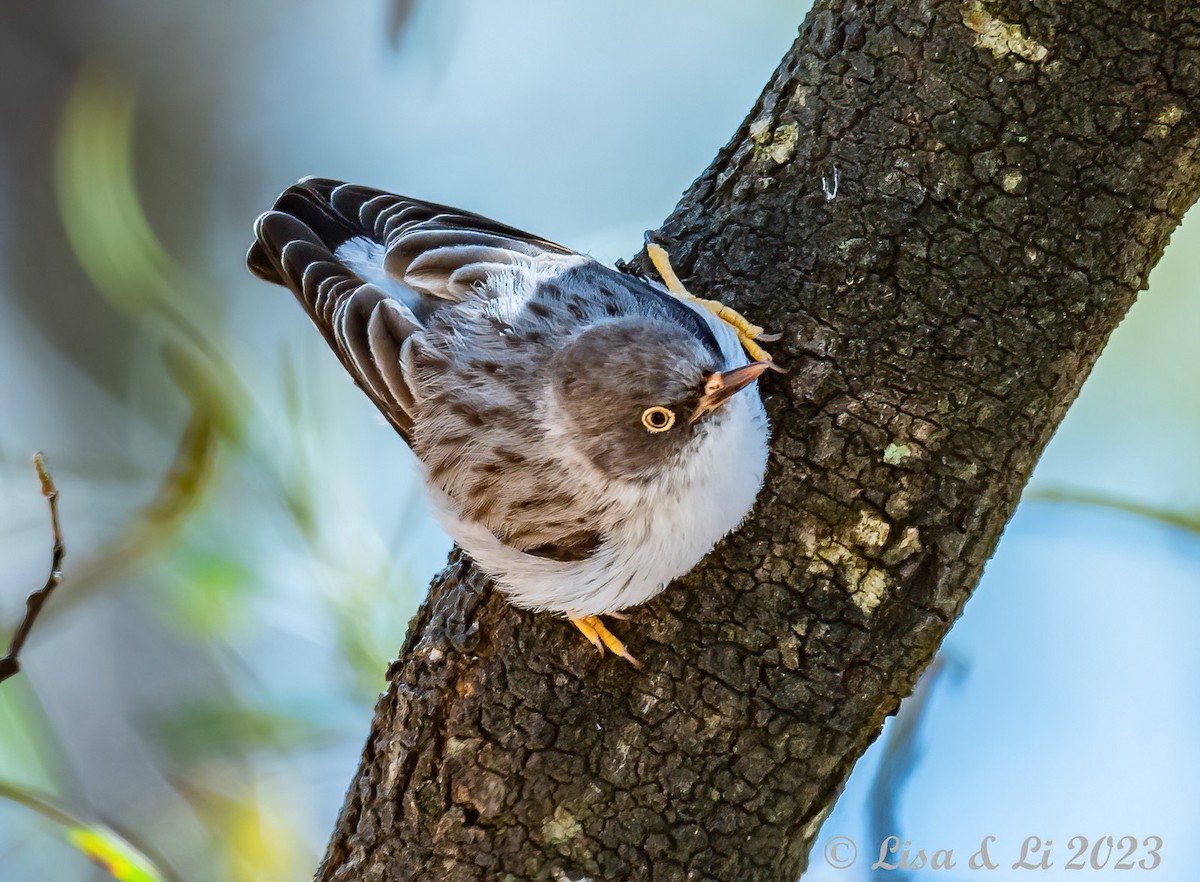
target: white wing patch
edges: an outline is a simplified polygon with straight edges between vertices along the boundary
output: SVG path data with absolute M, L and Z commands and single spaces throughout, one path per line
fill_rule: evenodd
M 386 272 L 383 265 L 387 250 L 385 246 L 364 236 L 348 239 L 334 251 L 334 257 L 364 281 L 375 286 L 390 296 L 396 298 L 415 315 L 419 315 L 422 297 L 418 292 Z

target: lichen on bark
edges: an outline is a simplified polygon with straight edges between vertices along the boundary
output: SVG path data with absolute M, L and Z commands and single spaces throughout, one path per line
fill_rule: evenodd
M 321 880 L 794 880 L 849 771 L 913 684 L 967 601 L 1041 451 L 1200 186 L 1200 9 L 1188 2 L 1041 0 L 818 3 L 746 121 L 659 231 L 691 289 L 725 300 L 784 337 L 772 350 L 789 371 L 762 384 L 775 432 L 767 483 L 750 521 L 699 566 L 619 627 L 646 665 L 640 673 L 596 654 L 559 620 L 513 609 L 457 553 L 435 582 L 390 673 L 365 752 L 318 876 Z

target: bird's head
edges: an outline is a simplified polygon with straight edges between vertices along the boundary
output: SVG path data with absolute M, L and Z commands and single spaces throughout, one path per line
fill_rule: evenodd
M 771 366 L 766 362 L 755 362 L 722 372 L 720 361 L 692 333 L 674 323 L 648 318 L 626 318 L 598 325 L 576 336 L 557 353 L 552 364 L 553 412 L 549 418 L 566 423 L 568 437 L 575 449 L 608 477 L 632 479 L 653 477 L 708 431 L 720 426 L 724 405 Z

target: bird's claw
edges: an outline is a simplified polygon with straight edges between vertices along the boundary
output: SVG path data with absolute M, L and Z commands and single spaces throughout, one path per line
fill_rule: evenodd
M 599 652 L 603 655 L 605 647 L 616 655 L 623 658 L 635 667 L 640 669 L 642 665 L 628 650 L 622 641 L 609 631 L 599 616 L 586 616 L 579 618 L 571 618 L 570 621 Z
M 736 331 L 741 344 L 753 360 L 772 362 L 771 356 L 757 342 L 775 342 L 782 338 L 780 334 L 766 334 L 763 328 L 750 322 L 735 310 L 719 301 L 701 298 L 691 294 L 679 279 L 672 266 L 666 250 L 657 243 L 647 240 L 646 247 L 648 256 L 671 294 L 701 306 L 718 317 Z

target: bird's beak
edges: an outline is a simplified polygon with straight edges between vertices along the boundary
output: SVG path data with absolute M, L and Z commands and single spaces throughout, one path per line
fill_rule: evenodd
M 774 367 L 770 361 L 755 361 L 741 367 L 726 371 L 713 373 L 706 380 L 703 394 L 695 411 L 689 419 L 689 423 L 693 423 L 706 414 L 714 411 L 739 391 L 760 377 L 765 371 Z

